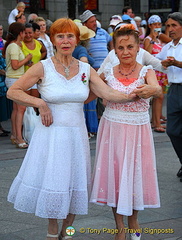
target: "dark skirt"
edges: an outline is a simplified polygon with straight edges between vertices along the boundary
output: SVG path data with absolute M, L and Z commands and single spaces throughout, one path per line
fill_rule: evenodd
M 6 121 L 11 118 L 12 109 L 13 105 L 12 101 L 6 98 L 6 96 L 2 96 L 4 97 L 0 97 L 0 122 L 5 121 Z

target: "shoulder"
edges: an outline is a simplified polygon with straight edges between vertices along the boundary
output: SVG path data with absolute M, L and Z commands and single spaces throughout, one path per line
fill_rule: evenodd
M 102 35 L 101 34 L 109 37 L 112 38 L 106 30 L 102 28 L 97 28 L 96 35 L 100 35 L 98 34 Z
M 20 42 L 22 43 L 22 48 L 25 48 L 26 47 L 26 43 L 25 45 L 24 41 Z
M 90 68 L 90 64 L 86 63 L 87 62 L 83 62 L 79 60 L 78 59 L 80 66 L 81 66 L 85 68 Z
M 50 37 L 46 34 L 45 33 L 45 37 L 47 41 L 50 41 Z
M 40 62 L 43 66 L 47 67 L 45 66 L 50 66 L 51 63 L 52 65 L 52 61 L 51 57 L 48 58 L 44 60 L 41 60 Z
M 18 49 L 18 45 L 15 43 L 13 42 L 9 44 L 8 47 L 11 47 L 9 48 L 13 47 L 17 47 Z
M 19 46 L 15 43 L 11 43 L 7 46 L 7 50 L 12 51 L 10 50 L 18 51 L 19 50 Z
M 42 43 L 39 41 L 35 39 L 34 38 L 35 45 L 41 47 L 42 47 Z
M 79 52 L 80 51 L 81 51 L 84 52 L 82 51 L 87 52 L 86 48 L 80 45 L 79 45 L 74 49 Z
M 42 79 L 44 77 L 45 69 L 43 66 L 42 62 L 39 62 L 31 66 L 31 68 L 30 68 L 26 71 L 24 75 L 26 75 L 26 77 L 35 77 L 39 79 Z
M 144 41 L 150 41 L 152 38 L 150 36 L 146 36 L 144 39 Z
M 140 71 L 140 76 L 142 76 L 142 77 L 148 74 L 150 74 L 154 73 L 153 67 L 150 65 L 146 66 L 142 66 L 141 70 Z
M 18 10 L 16 8 L 14 9 L 10 12 L 11 15 L 15 15 L 15 17 L 18 13 Z

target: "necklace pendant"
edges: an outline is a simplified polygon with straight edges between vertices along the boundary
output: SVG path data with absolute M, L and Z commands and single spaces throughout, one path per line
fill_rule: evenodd
M 67 66 L 64 70 L 66 77 L 67 79 L 69 76 L 69 72 L 70 72 L 68 67 Z

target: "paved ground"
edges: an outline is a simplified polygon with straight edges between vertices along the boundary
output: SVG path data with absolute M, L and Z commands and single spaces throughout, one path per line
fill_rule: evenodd
M 143 234 L 142 235 L 142 240 L 182 240 L 182 184 L 176 176 L 176 174 L 180 166 L 176 156 L 166 133 L 154 133 L 154 137 L 157 160 L 158 177 L 160 190 L 161 204 L 161 208 L 157 209 L 147 209 L 139 213 L 139 220 Z M 9 188 L 22 162 L 22 160 L 26 150 L 16 149 L 10 142 L 9 137 L 1 138 L 0 139 L 0 221 L 0 240 L 45 240 L 47 228 L 47 220 L 38 218 L 31 214 L 22 213 L 14 210 L 12 204 L 8 203 L 6 200 Z M 74 238 L 76 240 L 80 240 L 101 239 L 110 240 L 114 239 L 112 232 L 115 227 L 111 209 L 106 206 L 101 207 L 90 203 L 89 208 L 89 214 L 85 216 L 77 216 L 73 226 L 75 227 L 76 231 Z M 91 139 L 90 144 L 91 148 L 92 162 L 94 161 L 95 149 L 95 139 Z M 10 129 L 10 124 L 9 121 L 2 124 L 6 129 Z

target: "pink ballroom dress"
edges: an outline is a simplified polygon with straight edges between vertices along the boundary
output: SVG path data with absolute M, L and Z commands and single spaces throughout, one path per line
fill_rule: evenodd
M 149 99 L 139 99 L 137 102 L 119 103 L 108 102 L 104 113 L 100 122 L 97 139 L 96 152 L 96 159 L 93 176 L 92 188 L 90 202 L 100 204 L 106 204 L 109 206 L 117 208 L 117 213 L 122 215 L 131 216 L 134 208 L 134 210 L 144 210 L 144 208 L 155 208 L 160 207 L 160 203 L 157 176 L 155 152 L 148 110 L 149 108 Z M 128 94 L 134 90 L 137 87 L 145 83 L 144 77 L 145 77 L 147 71 L 153 67 L 149 66 L 143 66 L 139 74 L 138 79 L 134 79 L 129 83 L 124 84 L 114 77 L 112 65 L 111 67 L 109 62 L 105 68 L 104 73 L 109 86 L 122 92 Z

